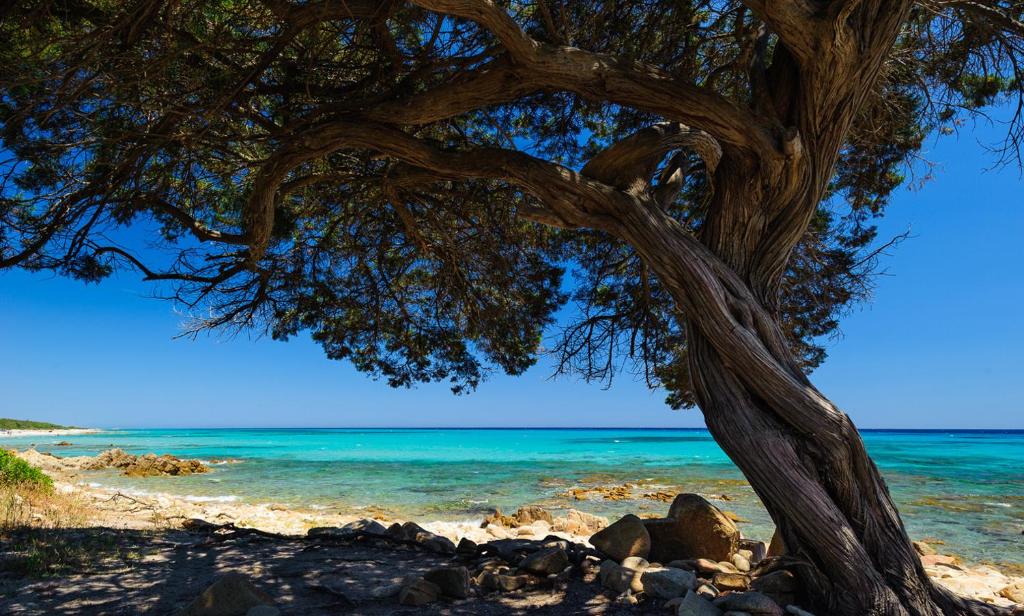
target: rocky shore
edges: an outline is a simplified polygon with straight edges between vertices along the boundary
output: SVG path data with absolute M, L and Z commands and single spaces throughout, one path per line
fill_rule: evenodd
M 658 612 L 683 616 L 773 616 L 813 614 L 803 599 L 800 585 L 778 545 L 745 537 L 733 518 L 697 494 L 675 494 L 664 517 L 625 516 L 614 522 L 573 509 L 554 512 L 530 505 L 507 515 L 497 511 L 477 523 L 427 523 L 296 510 L 272 504 L 196 502 L 166 495 L 134 495 L 88 486 L 87 477 L 94 468 L 113 468 L 143 475 L 203 472 L 201 463 L 164 456 L 134 456 L 116 451 L 93 457 L 63 458 L 30 450 L 18 454 L 54 476 L 58 490 L 87 502 L 88 527 L 140 531 L 135 548 L 148 554 L 131 565 L 133 572 L 143 571 L 132 605 L 101 590 L 108 575 L 112 593 L 135 577 L 101 572 L 68 578 L 66 584 L 84 589 L 72 600 L 48 586 L 21 582 L 16 593 L 0 600 L 0 612 L 16 614 L 47 613 L 138 613 L 138 605 L 162 601 L 163 613 L 197 616 L 224 614 L 330 613 L 341 604 L 349 613 L 386 614 L 408 609 L 430 613 L 503 614 L 527 610 L 550 614 Z M 988 566 L 968 566 L 920 541 L 917 549 L 930 576 L 958 593 L 1004 607 L 1024 603 L 1024 578 L 1014 578 Z M 170 603 L 152 590 L 152 576 L 161 573 L 187 578 Z M 59 601 L 76 606 L 98 601 L 109 608 L 95 611 L 48 611 Z M 196 558 L 207 564 L 212 553 L 216 556 L 208 568 L 193 572 Z M 355 561 L 371 564 L 352 566 L 338 564 Z

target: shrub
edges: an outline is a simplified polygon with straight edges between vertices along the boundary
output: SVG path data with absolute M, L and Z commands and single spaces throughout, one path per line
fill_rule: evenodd
M 0 484 L 7 485 L 18 485 L 27 484 L 48 490 L 53 489 L 53 482 L 51 478 L 40 470 L 6 450 L 0 449 Z

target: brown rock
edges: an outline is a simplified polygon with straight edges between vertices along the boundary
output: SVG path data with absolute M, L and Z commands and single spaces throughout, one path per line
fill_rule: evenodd
M 750 577 L 742 573 L 716 573 L 712 579 L 712 584 L 721 591 L 730 590 L 745 590 L 749 588 L 750 582 Z
M 237 616 L 246 614 L 251 608 L 261 605 L 274 605 L 271 597 L 254 586 L 242 575 L 235 573 L 229 573 L 219 578 L 207 588 L 191 603 L 176 615 L 179 616 Z
M 734 592 L 720 597 L 713 602 L 715 606 L 727 612 L 741 612 L 750 614 L 754 616 L 783 616 L 784 612 L 782 608 L 769 598 L 757 592 Z
M 924 556 L 928 556 L 937 554 L 936 550 L 927 543 L 923 541 L 913 541 L 913 546 L 915 550 L 919 555 Z
M 628 514 L 616 522 L 592 536 L 589 541 L 595 547 L 615 560 L 620 561 L 631 556 L 638 556 L 642 558 L 647 558 L 651 549 L 651 537 L 645 527 L 644 521 L 632 514 Z
M 651 538 L 650 559 L 659 562 L 700 558 L 708 558 L 718 561 L 728 561 L 738 548 L 740 533 L 734 523 L 716 507 L 697 494 L 680 494 L 671 505 L 668 518 L 645 520 L 644 524 Z
M 554 519 L 550 513 L 544 509 L 538 506 L 528 506 L 519 508 L 513 516 L 516 524 L 520 526 L 527 526 L 539 521 L 547 522 L 550 525 L 554 523 Z

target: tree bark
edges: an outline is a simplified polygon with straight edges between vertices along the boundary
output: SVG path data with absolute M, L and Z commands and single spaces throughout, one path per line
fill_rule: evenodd
M 780 324 L 737 273 L 658 208 L 639 208 L 624 218 L 620 233 L 639 253 L 682 308 L 695 393 L 712 436 L 746 476 L 780 530 L 809 601 L 819 613 L 834 616 L 919 616 L 1008 614 L 1009 610 L 956 597 L 931 583 L 914 549 L 883 479 L 872 462 L 852 421 L 814 388 L 798 368 L 785 343 Z

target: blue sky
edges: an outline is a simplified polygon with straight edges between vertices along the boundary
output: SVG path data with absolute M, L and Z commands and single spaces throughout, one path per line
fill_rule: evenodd
M 327 360 L 318 346 L 306 339 L 281 342 L 215 336 L 175 340 L 183 318 L 170 303 L 149 298 L 153 290 L 126 272 L 96 286 L 37 273 L 0 272 L 0 415 L 102 427 L 291 426 L 613 426 L 702 427 L 699 411 L 672 411 L 663 404 L 663 396 L 622 375 L 610 390 L 568 378 L 550 379 L 551 363 L 545 360 L 522 377 L 494 376 L 471 395 L 455 397 L 442 384 L 395 391 L 341 363 Z M 881 230 L 884 238 L 910 229 L 912 236 L 883 261 L 887 274 L 879 278 L 873 302 L 858 308 L 843 321 L 843 336 L 830 341 L 828 362 L 811 377 L 818 386 L 865 428 L 1024 428 L 1024 273 L 1024 181 L 1016 167 L 989 170 L 994 160 L 978 143 L 996 139 L 999 128 L 980 126 L 932 144 L 925 156 L 939 165 L 932 180 L 917 190 L 899 189 Z

